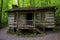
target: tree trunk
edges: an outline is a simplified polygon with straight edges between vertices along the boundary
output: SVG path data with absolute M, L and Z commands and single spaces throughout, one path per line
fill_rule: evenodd
M 1 0 L 1 8 L 0 19 L 0 24 L 2 24 L 1 22 L 2 16 L 2 12 L 3 4 L 3 0 Z M 3 25 L 1 25 L 1 26 L 2 26 Z
M 19 7 L 19 2 L 21 1 L 17 0 L 18 4 Z

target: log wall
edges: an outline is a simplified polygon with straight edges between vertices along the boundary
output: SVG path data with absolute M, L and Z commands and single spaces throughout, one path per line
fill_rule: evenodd
M 36 13 L 35 16 L 35 23 L 33 24 L 38 25 L 39 23 L 39 25 L 43 23 L 44 23 L 47 28 L 54 28 L 55 26 L 55 21 L 54 16 L 54 12 L 50 11 L 46 12 L 41 12 L 43 13 L 39 12 L 41 13 Z M 8 19 L 8 26 L 11 27 L 17 27 L 17 16 L 15 20 L 15 14 L 9 14 Z M 22 26 L 26 25 L 26 14 L 21 13 L 19 14 L 18 15 L 18 27 L 22 27 Z M 33 18 L 34 20 L 34 15 Z M 33 22 L 34 22 L 34 21 L 33 20 Z
M 47 13 L 46 11 L 46 15 L 45 19 L 47 23 L 46 22 L 46 27 L 50 28 L 54 28 L 55 26 L 55 17 L 54 19 L 55 15 L 54 17 L 54 12 L 52 12 L 48 11 Z
M 14 24 L 14 16 L 16 15 L 12 14 L 9 14 L 8 17 L 8 26 L 11 27 L 15 27 Z
M 26 24 L 26 20 L 25 22 L 26 18 L 25 14 L 22 13 L 19 15 L 18 26 L 21 27 Z

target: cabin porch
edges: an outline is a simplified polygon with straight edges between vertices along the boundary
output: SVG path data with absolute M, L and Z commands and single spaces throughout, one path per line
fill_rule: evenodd
M 15 15 L 14 18 L 14 26 L 19 28 L 20 29 L 25 29 L 36 28 L 36 26 L 42 27 L 42 25 L 45 25 L 45 20 L 44 16 L 46 15 L 42 14 L 42 18 L 40 14 L 42 13 L 37 13 L 31 12 L 33 13 L 17 13 L 13 15 Z M 36 15 L 37 14 L 39 15 Z M 38 16 L 38 17 L 37 18 L 37 16 Z M 44 19 L 44 20 L 43 21 L 43 19 Z

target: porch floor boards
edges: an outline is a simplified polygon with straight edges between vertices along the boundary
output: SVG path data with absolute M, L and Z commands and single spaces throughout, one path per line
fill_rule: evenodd
M 32 25 L 21 25 L 23 26 L 19 26 L 18 29 L 32 29 L 36 28 Z

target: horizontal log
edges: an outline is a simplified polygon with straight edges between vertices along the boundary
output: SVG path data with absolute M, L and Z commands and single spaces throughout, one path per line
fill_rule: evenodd
M 34 28 L 34 26 L 30 26 L 26 25 L 27 26 L 23 25 L 25 26 L 20 26 L 17 28 L 22 29 L 27 29 Z
M 47 21 L 53 21 L 54 22 L 56 20 L 50 20 L 52 19 L 48 20 L 45 21 L 49 22 Z
M 10 22 L 14 22 L 14 20 L 8 20 L 8 24 Z
M 55 18 L 54 18 L 48 17 L 50 18 L 46 18 L 46 20 L 55 20 Z
M 16 15 L 8 15 L 8 17 L 14 16 Z
M 54 23 L 34 23 L 37 24 L 56 24 Z
M 8 17 L 8 19 L 14 19 L 14 17 Z
M 48 18 L 54 18 L 54 16 L 52 17 L 45 17 Z
M 17 25 L 7 25 L 10 27 L 17 27 Z
M 50 26 L 52 25 L 45 26 L 48 28 L 54 28 L 55 26 L 56 25 Z
M 7 20 L 10 21 L 14 21 L 14 19 L 9 19 L 11 20 Z
M 8 22 L 8 24 L 17 24 L 17 22 Z

